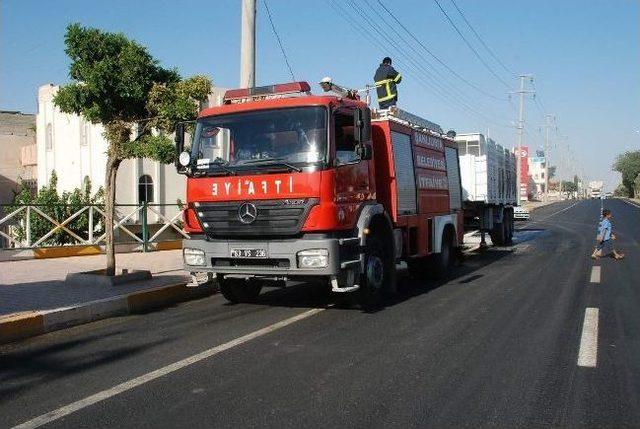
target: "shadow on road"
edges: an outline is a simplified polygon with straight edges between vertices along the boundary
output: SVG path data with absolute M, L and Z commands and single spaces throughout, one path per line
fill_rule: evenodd
M 103 340 L 107 337 L 122 335 L 122 330 L 85 337 L 80 340 L 72 340 L 43 345 L 28 346 L 18 351 L 0 352 L 0 403 L 13 397 L 24 389 L 32 388 L 35 384 L 44 385 L 48 382 L 112 363 L 141 353 L 164 341 L 159 340 L 135 346 L 128 346 L 80 355 L 76 354 L 75 358 L 69 358 L 69 353 L 83 345 Z
M 437 281 L 411 277 L 406 270 L 398 270 L 398 294 L 388 299 L 378 308 L 366 312 L 377 312 L 401 303 L 414 297 L 428 293 L 442 286 L 449 284 L 470 284 L 484 276 L 480 274 L 472 275 L 476 271 L 498 261 L 507 256 L 514 254 L 514 249 L 492 248 L 490 250 L 465 256 L 464 261 L 453 268 L 447 278 Z M 299 308 L 323 308 L 334 304 L 339 301 L 340 296 L 330 293 L 326 284 L 314 283 L 301 283 L 279 289 L 266 289 L 260 296 L 256 303 L 251 305 L 260 305 Z M 357 309 L 356 307 L 349 307 L 341 303 L 340 308 Z

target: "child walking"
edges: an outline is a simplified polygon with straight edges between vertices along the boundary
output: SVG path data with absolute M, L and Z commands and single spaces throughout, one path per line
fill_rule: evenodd
M 598 243 L 595 248 L 591 256 L 594 259 L 599 259 L 600 257 L 611 256 L 615 259 L 624 259 L 624 254 L 617 252 L 613 245 L 612 241 L 617 238 L 613 232 L 613 226 L 611 222 L 612 214 L 610 209 L 604 209 L 602 214 L 603 218 L 598 227 L 598 231 L 596 239 Z

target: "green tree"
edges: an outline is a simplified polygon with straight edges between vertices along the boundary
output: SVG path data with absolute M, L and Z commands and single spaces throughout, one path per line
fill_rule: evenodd
M 636 198 L 640 198 L 640 174 L 638 174 L 634 181 L 634 190 L 635 192 L 634 197 Z
M 617 187 L 614 192 L 614 195 L 620 197 L 629 197 L 628 190 L 621 182 Z
M 176 70 L 165 69 L 147 52 L 146 48 L 118 33 L 111 33 L 71 23 L 67 28 L 65 37 L 66 53 L 71 59 L 69 74 L 73 82 L 61 88 L 54 98 L 54 102 L 63 112 L 81 115 L 93 123 L 102 123 L 108 144 L 105 184 L 105 212 L 107 261 L 106 266 L 107 275 L 115 275 L 115 258 L 113 225 L 117 170 L 122 161 L 129 158 L 146 157 L 168 163 L 174 161 L 175 153 L 171 140 L 164 134 L 173 132 L 177 123 L 195 118 L 198 110 L 198 103 L 206 99 L 211 87 L 211 81 L 202 75 L 182 80 Z M 132 139 L 133 126 L 137 126 L 137 136 Z M 153 129 L 163 131 L 159 135 L 152 133 Z
M 562 191 L 568 193 L 578 192 L 578 187 L 576 183 L 573 181 L 562 181 Z
M 613 165 L 613 170 L 619 172 L 622 177 L 622 184 L 626 187 L 628 196 L 633 196 L 635 194 L 635 181 L 640 173 L 640 150 L 638 151 L 628 151 L 622 154 L 618 155 Z

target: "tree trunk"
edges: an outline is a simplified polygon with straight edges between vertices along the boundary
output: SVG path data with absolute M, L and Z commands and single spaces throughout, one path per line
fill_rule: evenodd
M 120 164 L 121 160 L 109 153 L 107 161 L 105 184 L 105 219 L 106 241 L 105 245 L 106 249 L 106 275 L 111 276 L 115 275 L 116 264 L 115 257 L 114 232 L 115 203 L 116 191 L 116 184 L 117 170 Z

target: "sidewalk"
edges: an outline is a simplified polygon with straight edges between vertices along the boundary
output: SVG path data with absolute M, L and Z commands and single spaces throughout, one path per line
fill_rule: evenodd
M 146 269 L 152 271 L 153 279 L 109 287 L 105 287 L 94 284 L 70 285 L 65 282 L 66 274 L 104 268 L 105 255 L 0 262 L 0 343 L 69 326 L 116 315 L 128 314 L 166 305 L 211 293 L 211 287 L 186 288 L 188 273 L 182 270 L 182 260 L 181 249 L 145 253 L 117 254 L 118 271 L 123 268 L 136 269 Z
M 523 207 L 531 211 L 544 206 L 558 202 L 556 199 L 552 201 L 545 202 L 541 201 L 525 201 L 522 203 Z

